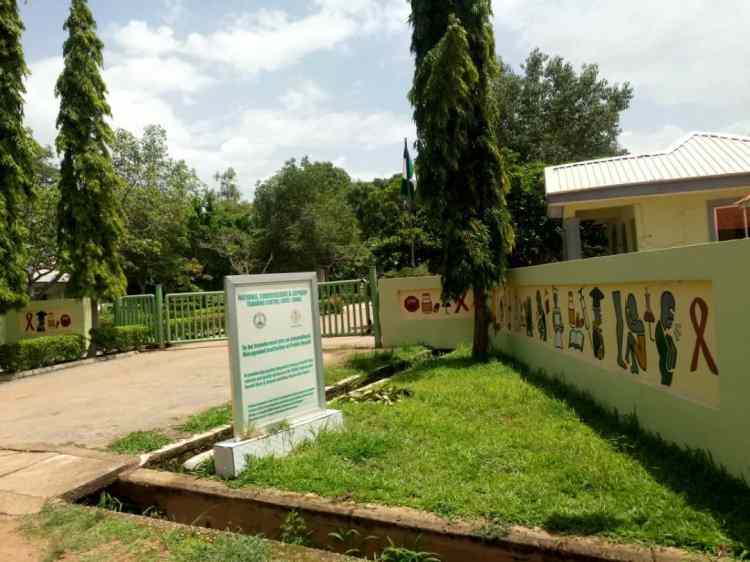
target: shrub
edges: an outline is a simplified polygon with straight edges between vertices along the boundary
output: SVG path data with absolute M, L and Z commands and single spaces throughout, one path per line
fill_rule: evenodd
M 98 350 L 105 354 L 130 351 L 143 349 L 148 342 L 150 333 L 148 327 L 140 325 L 127 326 L 103 327 L 91 330 L 91 336 Z
M 86 341 L 84 337 L 79 335 L 61 335 L 59 336 L 48 336 L 23 340 L 13 343 L 0 346 L 0 365 L 5 371 L 12 372 L 34 369 L 56 364 L 80 359 L 86 351 Z

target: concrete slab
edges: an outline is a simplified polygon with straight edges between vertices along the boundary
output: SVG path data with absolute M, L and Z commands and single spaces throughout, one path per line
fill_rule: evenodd
M 38 512 L 47 500 L 54 498 L 62 498 L 70 501 L 74 501 L 108 486 L 127 468 L 137 466 L 137 459 L 88 450 L 65 447 L 58 448 L 39 446 L 0 450 L 0 513 L 15 515 Z
M 46 453 L 22 452 L 8 451 L 6 455 L 0 456 L 0 478 L 26 468 L 53 457 L 55 453 Z
M 14 516 L 38 513 L 42 508 L 47 500 L 46 498 L 29 496 L 4 491 L 0 491 L 0 514 Z

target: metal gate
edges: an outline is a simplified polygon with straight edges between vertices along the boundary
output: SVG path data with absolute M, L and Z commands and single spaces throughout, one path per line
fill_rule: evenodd
M 223 291 L 213 292 L 172 293 L 163 298 L 160 285 L 154 295 L 141 295 L 122 297 L 115 302 L 115 326 L 142 325 L 150 329 L 150 342 L 158 345 L 227 339 L 225 320 L 225 297 Z M 378 314 L 377 276 L 373 268 L 368 279 L 363 279 L 318 283 L 321 335 L 326 338 L 373 335 L 376 339 L 376 345 L 380 346 L 380 332 Z
M 225 299 L 224 292 L 200 292 L 196 293 L 181 293 L 167 294 L 165 300 L 165 312 L 167 343 L 183 343 L 226 339 L 225 312 Z

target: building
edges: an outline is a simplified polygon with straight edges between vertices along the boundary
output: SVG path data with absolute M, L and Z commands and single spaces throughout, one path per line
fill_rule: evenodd
M 664 152 L 638 155 L 628 155 L 550 167 L 545 170 L 546 190 L 550 216 L 563 220 L 565 259 L 585 258 L 581 239 L 581 225 L 587 223 L 604 225 L 609 253 L 616 254 L 672 247 L 749 237 L 750 218 L 750 137 L 713 133 L 692 133 Z

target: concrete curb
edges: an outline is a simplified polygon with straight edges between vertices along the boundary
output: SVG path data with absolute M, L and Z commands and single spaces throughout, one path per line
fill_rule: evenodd
M 35 376 L 50 374 L 76 367 L 91 365 L 102 362 L 106 362 L 114 360 L 128 358 L 142 353 L 138 351 L 131 351 L 131 352 L 109 355 L 54 365 L 37 369 L 30 370 L 7 374 L 0 374 L 0 383 L 11 382 Z
M 146 468 L 155 466 L 174 459 L 186 456 L 192 456 L 197 451 L 206 449 L 221 441 L 231 438 L 233 435 L 233 425 L 224 425 L 204 433 L 198 434 L 191 437 L 166 446 L 156 451 L 146 454 L 140 456 L 139 466 Z
M 342 529 L 355 529 L 364 536 L 388 537 L 398 544 L 410 545 L 418 538 L 420 550 L 433 552 L 446 562 L 493 562 L 500 560 L 603 562 L 608 561 L 661 562 L 727 560 L 677 549 L 612 543 L 603 539 L 554 535 L 539 529 L 512 526 L 500 533 L 491 533 L 491 523 L 485 520 L 457 521 L 446 520 L 436 515 L 407 508 L 345 502 L 314 495 L 258 488 L 231 489 L 221 482 L 200 479 L 193 476 L 140 469 L 121 476 L 114 486 L 114 493 L 144 508 L 154 505 L 176 521 L 204 525 L 210 528 L 232 528 L 273 537 L 278 536 L 280 525 L 290 511 L 297 511 L 307 522 L 313 540 L 321 544 L 329 544 L 329 533 Z

